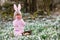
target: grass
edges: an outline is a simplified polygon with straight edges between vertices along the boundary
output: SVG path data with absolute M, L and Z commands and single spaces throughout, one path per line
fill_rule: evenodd
M 32 34 L 27 36 L 21 36 L 15 37 L 13 34 L 13 26 L 11 21 L 3 24 L 0 23 L 0 40 L 58 40 L 60 36 L 60 31 L 59 33 L 60 29 L 60 16 L 57 16 L 59 17 L 55 17 L 57 18 L 53 20 L 47 19 L 41 20 L 39 21 L 35 21 L 30 23 L 31 22 L 26 22 L 25 29 L 24 28 L 25 32 L 27 30 L 32 30 Z M 45 21 L 44 22 L 44 20 L 45 20 Z

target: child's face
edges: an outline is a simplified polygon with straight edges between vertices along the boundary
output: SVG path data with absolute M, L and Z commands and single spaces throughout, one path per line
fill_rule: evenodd
M 17 19 L 21 19 L 23 17 L 19 14 L 17 14 L 16 17 Z

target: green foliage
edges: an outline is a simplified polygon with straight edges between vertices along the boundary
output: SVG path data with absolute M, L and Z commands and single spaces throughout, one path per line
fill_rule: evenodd
M 0 36 L 1 40 L 5 40 L 3 39 L 8 40 L 13 40 L 17 39 L 22 40 L 55 40 L 59 38 L 60 36 L 60 31 L 59 33 L 60 29 L 60 23 L 59 25 L 60 21 L 59 23 L 60 19 L 60 16 L 57 17 L 57 18 L 53 20 L 55 22 L 52 22 L 52 20 L 46 19 L 44 17 L 45 21 L 41 20 L 42 21 L 34 21 L 34 19 L 31 23 L 27 22 L 26 23 L 24 31 L 31 30 L 32 30 L 32 34 L 27 36 L 21 36 L 15 37 L 13 33 L 13 28 L 14 30 L 12 23 L 12 21 L 10 21 L 6 23 L 2 24 L 0 22 L 0 28 L 1 32 L 0 30 Z M 1 28 L 2 27 L 4 28 Z M 56 28 L 57 28 L 57 29 L 56 30 Z
M 0 7 L 0 11 L 2 9 L 1 5 Z
M 2 18 L 4 18 L 8 20 L 9 18 L 13 17 L 13 11 L 14 13 L 13 7 L 13 3 L 9 3 L 7 2 L 2 6 L 0 7 L 2 7 L 1 11 L 2 13 L 1 14 Z
M 49 7 L 51 3 L 51 0 L 43 0 L 44 4 L 44 10 L 46 10 L 48 15 L 50 15 L 50 8 Z
M 33 15 L 35 18 L 39 16 L 39 15 L 43 15 L 41 16 L 46 15 L 43 10 L 39 10 L 35 12 L 34 11 Z

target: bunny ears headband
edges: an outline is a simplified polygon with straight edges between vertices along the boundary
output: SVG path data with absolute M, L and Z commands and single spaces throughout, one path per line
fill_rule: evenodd
M 21 10 L 20 12 L 21 8 L 21 5 L 19 3 L 17 8 L 16 4 L 14 4 L 14 8 L 15 12 L 14 13 L 14 17 L 17 13 L 21 14 Z

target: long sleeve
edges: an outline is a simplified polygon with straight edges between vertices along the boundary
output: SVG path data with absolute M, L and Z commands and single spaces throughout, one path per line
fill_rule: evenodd
M 14 20 L 13 23 L 14 29 L 17 29 L 18 26 L 16 22 Z
M 13 26 L 15 26 L 14 21 L 13 22 Z
M 23 19 L 22 20 L 22 25 L 26 26 L 25 25 L 25 23 Z

